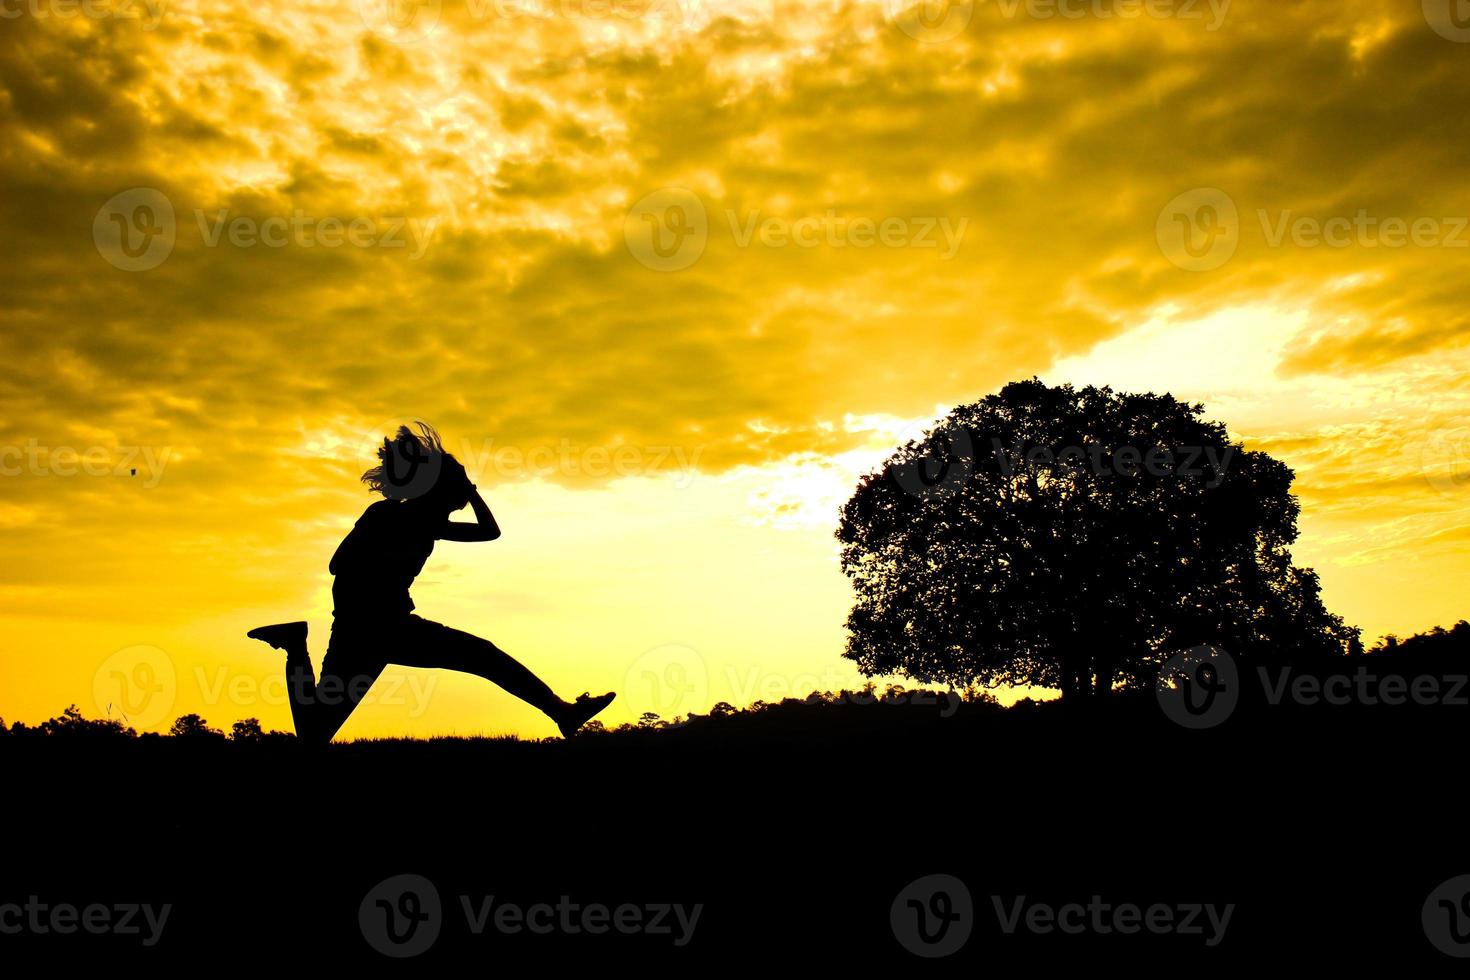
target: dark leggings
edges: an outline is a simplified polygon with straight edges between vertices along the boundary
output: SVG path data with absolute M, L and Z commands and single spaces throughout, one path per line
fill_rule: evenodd
M 312 742 L 327 743 L 339 730 L 387 664 L 455 670 L 484 677 L 558 721 L 565 704 L 535 674 L 488 640 L 410 614 L 380 623 L 334 623 L 319 683 L 314 675 L 307 649 L 288 651 L 286 671 L 290 704 L 298 738 Z

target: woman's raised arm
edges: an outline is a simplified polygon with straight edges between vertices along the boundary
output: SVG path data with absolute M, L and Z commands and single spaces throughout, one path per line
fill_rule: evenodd
M 471 483 L 470 490 L 469 503 L 476 518 L 476 523 L 446 521 L 444 527 L 438 536 L 441 540 L 475 542 L 496 540 L 501 534 L 501 530 L 492 513 L 475 486 Z

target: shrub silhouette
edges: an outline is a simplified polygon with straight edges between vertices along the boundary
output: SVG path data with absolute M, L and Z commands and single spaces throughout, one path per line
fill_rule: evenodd
M 201 737 L 224 738 L 223 732 L 209 727 L 207 721 L 197 714 L 191 713 L 178 717 L 170 727 L 168 734 L 175 737 Z
M 1470 623 L 1463 619 L 1448 630 L 1441 626 L 1437 626 L 1422 634 L 1416 634 L 1403 640 L 1392 634 L 1385 636 L 1381 642 L 1366 653 L 1380 659 L 1380 663 L 1392 660 L 1415 663 L 1433 660 L 1459 660 L 1461 666 L 1470 666 Z
M 76 705 L 72 704 L 63 710 L 62 714 L 43 722 L 38 726 L 40 733 L 45 736 L 64 737 L 102 737 L 106 738 L 131 737 L 137 733 L 114 719 L 85 719 Z
M 258 719 L 252 717 L 233 722 L 229 738 L 234 741 L 257 741 L 266 736 Z
M 264 731 L 258 719 L 252 717 L 233 722 L 229 736 L 232 742 L 255 743 L 271 741 L 294 740 L 296 736 L 292 733 L 284 732 L 278 730 Z
M 1034 378 L 953 410 L 931 431 L 897 449 L 879 471 L 864 477 L 843 510 L 837 536 L 842 543 L 842 566 L 858 594 L 848 620 L 847 656 L 867 675 L 895 674 L 962 687 L 1008 683 L 1060 689 L 1065 700 L 1148 687 L 1170 654 L 1206 641 L 1247 656 L 1343 653 L 1357 635 L 1323 607 L 1316 573 L 1293 565 L 1288 547 L 1297 537 L 1298 504 L 1290 492 L 1293 472 L 1278 460 L 1230 442 L 1223 425 L 1203 419 L 1203 408 L 1164 395 L 1118 393 L 1109 388 L 1050 387 Z

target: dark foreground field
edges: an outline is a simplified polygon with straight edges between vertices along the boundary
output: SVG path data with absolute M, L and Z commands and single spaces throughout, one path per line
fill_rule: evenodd
M 152 946 L 148 932 L 58 935 L 47 918 L 0 941 L 14 955 L 38 954 L 56 967 L 85 958 L 123 967 L 142 959 L 203 970 L 394 966 L 380 950 L 423 949 L 406 966 L 479 971 L 557 969 L 577 960 L 624 966 L 853 970 L 1052 967 L 1064 961 L 1147 972 L 1385 964 L 1418 970 L 1464 966 L 1433 947 L 1420 916 L 1433 889 L 1470 868 L 1464 820 L 1465 711 L 1342 708 L 1270 713 L 1203 731 L 1184 731 L 1141 702 L 1100 712 L 965 704 L 951 714 L 931 704 L 770 711 L 761 719 L 711 719 L 679 729 L 581 737 L 571 742 L 461 741 L 353 743 L 308 752 L 292 740 L 1 738 L 7 851 L 0 903 L 90 906 L 172 906 Z M 1112 909 L 1168 907 L 1174 931 L 1121 933 Z M 1047 930 L 1044 910 L 1079 903 L 1089 924 L 1078 934 Z M 947 958 L 913 935 L 922 909 L 929 939 L 959 945 Z M 941 873 L 962 881 L 969 903 L 947 879 L 901 895 L 914 880 Z M 1203 907 L 1233 908 L 1224 930 L 1212 928 Z M 1039 927 L 1003 924 L 1020 907 Z

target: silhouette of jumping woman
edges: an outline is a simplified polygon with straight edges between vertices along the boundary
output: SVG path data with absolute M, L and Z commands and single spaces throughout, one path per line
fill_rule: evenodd
M 315 679 L 307 645 L 307 622 L 301 621 L 258 627 L 246 635 L 285 651 L 289 701 L 298 738 L 324 744 L 336 734 L 386 665 L 450 669 L 482 676 L 545 713 L 567 738 L 615 699 L 612 692 L 594 698 L 584 693 L 574 702 L 564 702 L 535 674 L 489 641 L 417 616 L 408 590 L 439 540 L 477 542 L 496 540 L 502 531 L 460 462 L 445 450 L 434 428 L 418 422 L 418 434 L 403 426 L 377 450 L 380 464 L 363 475 L 362 482 L 386 499 L 371 504 L 340 544 L 332 559 L 334 620 L 320 680 Z M 448 517 L 468 504 L 476 523 L 454 522 Z

